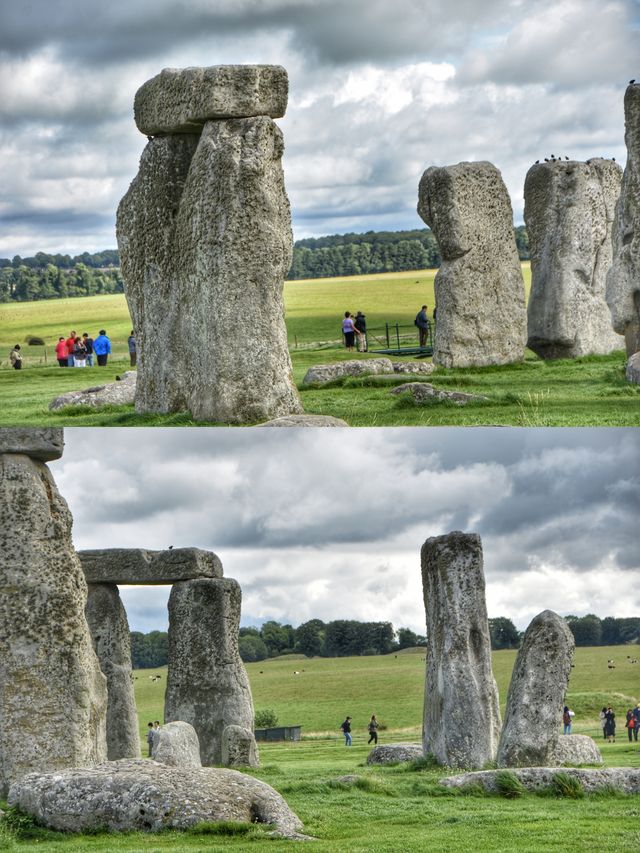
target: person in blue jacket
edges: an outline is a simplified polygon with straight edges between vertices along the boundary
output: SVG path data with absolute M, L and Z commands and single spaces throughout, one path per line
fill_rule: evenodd
M 111 346 L 110 339 L 107 337 L 105 329 L 99 331 L 99 336 L 93 341 L 93 350 L 96 355 L 98 366 L 106 366 L 108 357 L 111 352 Z

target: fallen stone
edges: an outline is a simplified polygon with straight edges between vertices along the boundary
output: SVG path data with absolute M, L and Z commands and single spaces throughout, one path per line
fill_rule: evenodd
M 0 453 L 11 453 L 24 455 L 42 462 L 52 461 L 62 457 L 64 444 L 63 428 L 26 428 L 4 427 L 0 431 Z
M 443 389 L 436 389 L 432 384 L 423 382 L 413 382 L 404 384 L 394 387 L 390 392 L 391 394 L 398 395 L 406 392 L 410 393 L 416 404 L 423 404 L 431 401 L 435 399 L 442 400 L 449 400 L 459 405 L 465 405 L 469 402 L 488 400 L 487 396 L 475 395 L 457 391 L 447 391 Z
M 513 215 L 509 196 L 498 169 L 489 162 L 464 162 L 452 166 L 427 168 L 420 181 L 418 213 L 434 232 L 442 253 L 442 263 L 435 279 L 435 294 L 437 310 L 433 363 L 447 367 L 462 367 L 512 363 L 523 360 L 527 333 L 524 283 L 513 231 Z
M 601 753 L 596 743 L 592 738 L 585 735 L 573 734 L 569 735 L 560 735 L 553 752 L 551 764 L 575 766 L 586 764 L 603 764 L 603 759 Z
M 348 423 L 341 419 L 330 416 L 320 415 L 303 414 L 301 415 L 291 415 L 278 418 L 256 426 L 261 427 L 292 427 L 296 428 L 301 427 L 310 427 L 314 428 L 321 427 L 349 427 Z
M 134 100 L 134 115 L 137 127 L 144 135 L 153 136 L 161 134 L 199 133 L 208 120 L 266 116 L 277 118 L 284 116 L 288 97 L 288 75 L 283 67 L 275 65 L 222 65 L 207 67 L 194 67 L 182 69 L 166 68 L 139 87 Z
M 624 793 L 631 794 L 640 793 L 640 769 L 630 768 L 608 768 L 596 769 L 545 767 L 529 767 L 525 768 L 515 768 L 511 771 L 528 791 L 537 791 L 551 787 L 558 772 L 580 781 L 586 793 L 593 793 L 599 790 L 614 788 Z M 487 792 L 494 793 L 499 792 L 498 781 L 503 770 L 486 770 L 462 774 L 441 779 L 439 784 L 451 788 L 463 788 L 470 785 L 481 785 Z
M 238 650 L 238 640 L 242 591 L 236 581 L 226 578 L 201 578 L 174 583 L 169 600 L 168 669 L 165 702 L 165 720 L 184 720 L 193 726 L 199 738 L 202 765 L 219 765 L 223 763 L 223 732 L 227 726 L 236 725 L 253 733 L 253 705 L 249 681 Z
M 119 594 L 118 587 L 114 584 L 89 584 L 85 613 L 100 667 L 107 680 L 107 692 L 106 731 L 108 760 L 140 757 L 140 736 L 132 678 L 130 633 L 126 613 Z
M 555 752 L 558 742 L 562 708 L 568 685 L 575 644 L 573 635 L 565 620 L 552 611 L 546 610 L 536 616 L 527 628 L 515 662 L 508 693 L 505 717 L 498 750 L 497 761 L 499 767 L 518 767 L 547 766 Z
M 391 764 L 415 761 L 424 757 L 424 753 L 422 744 L 416 743 L 396 743 L 387 745 L 379 745 L 373 748 L 367 757 L 367 764 Z
M 200 577 L 222 577 L 223 569 L 220 559 L 212 552 L 196 548 L 178 548 L 156 551 L 141 549 L 121 549 L 92 549 L 78 552 L 86 579 L 90 583 L 111 583 L 123 585 L 168 585 L 178 581 L 194 579 Z
M 315 365 L 308 370 L 303 380 L 303 385 L 314 384 L 324 384 L 331 381 L 348 376 L 355 376 L 389 374 L 394 374 L 393 364 L 389 358 L 372 358 L 357 360 L 349 360 L 327 364 Z
M 174 721 L 161 726 L 158 730 L 158 736 L 154 740 L 152 756 L 155 761 L 173 767 L 194 768 L 201 767 L 200 750 L 197 734 L 191 725 L 182 721 Z
M 229 767 L 240 766 L 259 766 L 259 754 L 255 736 L 253 731 L 236 725 L 228 725 L 223 729 L 222 744 L 222 764 Z
M 497 687 L 492 673 L 490 636 L 486 608 L 482 548 L 480 536 L 456 531 L 445 535 L 427 539 L 421 550 L 422 579 L 429 651 L 427 658 L 423 730 L 423 755 L 433 755 L 438 763 L 454 767 L 481 767 L 495 759 L 500 731 L 500 713 Z M 473 718 L 473 726 L 468 725 L 470 713 Z
M 640 384 L 640 352 L 637 352 L 629 357 L 626 368 L 626 373 L 625 371 L 626 378 L 630 383 Z
M 2 533 L 2 557 L 0 561 L 0 799 L 11 784 L 32 771 L 44 772 L 74 766 L 89 766 L 106 759 L 106 681 L 95 655 L 85 615 L 87 588 L 71 539 L 72 516 L 46 465 L 26 455 L 0 453 L 0 529 Z
M 90 832 L 98 829 L 118 832 L 139 830 L 156 832 L 166 829 L 185 829 L 203 822 L 226 821 L 273 824 L 279 836 L 296 837 L 303 825 L 279 793 L 267 784 L 237 771 L 225 769 L 169 767 L 151 760 L 140 759 L 104 763 L 92 769 L 75 769 L 46 774 L 31 774 L 12 786 L 9 796 L 9 802 L 45 826 L 59 831 L 76 832 Z
M 532 166 L 527 174 L 524 191 L 525 204 L 524 217 L 530 241 L 532 280 L 528 309 L 528 347 L 544 359 L 573 358 L 594 353 L 605 354 L 624 347 L 624 340 L 612 329 L 611 316 L 605 300 L 606 276 L 612 260 L 611 233 L 615 207 L 620 193 L 623 172 L 615 161 L 594 158 L 584 163 L 573 161 L 555 161 Z
M 627 157 L 622 183 L 621 192 L 616 209 L 612 232 L 613 254 L 612 264 L 606 279 L 606 300 L 610 310 L 614 330 L 625 337 L 627 356 L 640 350 L 640 86 L 636 83 L 628 86 L 624 98 L 625 126 L 625 138 Z
M 436 370 L 436 365 L 430 362 L 420 361 L 415 361 L 413 362 L 393 362 L 392 364 L 394 373 L 399 374 L 407 374 L 430 375 Z
M 67 392 L 55 398 L 49 405 L 49 410 L 55 411 L 68 406 L 88 405 L 94 407 L 99 407 L 109 405 L 125 405 L 134 403 L 136 388 L 136 371 L 128 371 L 122 374 L 121 380 L 100 386 L 91 387 L 83 390 Z

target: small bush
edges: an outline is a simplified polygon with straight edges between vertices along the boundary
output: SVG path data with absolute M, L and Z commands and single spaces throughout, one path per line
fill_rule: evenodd
M 513 772 L 505 770 L 497 773 L 495 778 L 497 791 L 502 796 L 509 799 L 514 799 L 522 796 L 527 792 L 519 778 Z
M 277 715 L 273 709 L 265 709 L 255 713 L 255 728 L 268 728 L 277 726 L 278 719 Z
M 559 772 L 554 775 L 552 782 L 551 789 L 555 796 L 573 799 L 579 799 L 584 797 L 584 789 L 582 783 L 574 777 L 566 773 Z

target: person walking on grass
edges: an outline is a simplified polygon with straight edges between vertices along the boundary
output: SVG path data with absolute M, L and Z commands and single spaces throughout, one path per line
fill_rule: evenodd
M 345 746 L 349 747 L 352 745 L 351 726 L 351 717 L 347 716 L 344 722 L 342 723 L 340 728 L 345 738 Z
M 377 720 L 375 714 L 373 714 L 368 724 L 368 728 L 369 736 L 368 745 L 373 742 L 376 746 L 378 742 L 378 736 L 377 732 L 379 725 Z
M 102 329 L 93 344 L 93 349 L 97 357 L 97 362 L 98 366 L 107 366 L 108 355 L 111 353 L 111 343 L 106 334 L 106 330 Z
M 20 370 L 22 367 L 22 361 L 21 348 L 19 344 L 16 344 L 10 353 L 9 358 L 11 366 L 16 370 Z

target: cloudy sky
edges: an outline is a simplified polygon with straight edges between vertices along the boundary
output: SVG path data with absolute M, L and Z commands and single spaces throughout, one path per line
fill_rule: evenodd
M 243 589 L 243 624 L 257 624 L 270 619 L 297 625 L 311 618 L 381 620 L 424 633 L 419 550 L 427 537 L 457 530 L 480 533 L 483 542 L 489 616 L 508 616 L 522 629 L 541 609 L 550 608 L 562 613 L 626 616 L 640 614 L 638 527 L 640 512 L 640 441 L 638 429 L 378 429 L 340 430 L 130 429 L 66 429 L 64 457 L 50 468 L 74 515 L 75 548 L 196 546 L 217 552 L 227 576 L 237 578 Z M 168 588 L 122 588 L 132 630 L 166 629 Z
M 25 0 L 0 3 L 0 258 L 43 251 L 76 253 L 115 247 L 114 224 L 116 206 L 136 171 L 145 138 L 136 131 L 131 114 L 136 88 L 164 67 L 228 63 L 281 63 L 289 70 L 290 108 L 281 123 L 286 139 L 285 169 L 296 237 L 367 230 L 423 227 L 415 212 L 418 178 L 427 166 L 488 158 L 501 169 L 512 196 L 516 221 L 522 221 L 522 183 L 530 163 L 551 153 L 580 158 L 610 155 L 624 163 L 622 96 L 629 77 L 640 77 L 637 51 L 640 14 L 637 0 L 394 0 L 108 0 Z

